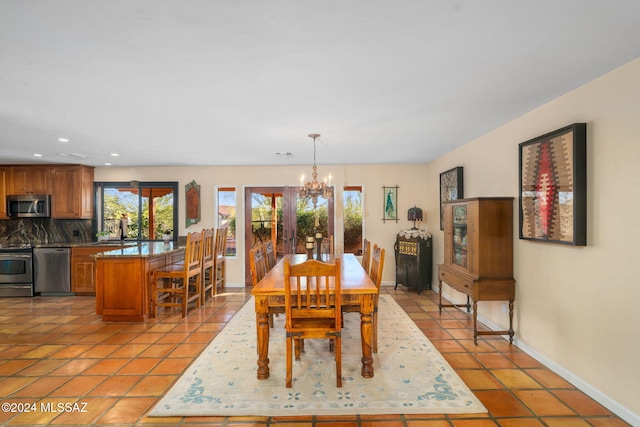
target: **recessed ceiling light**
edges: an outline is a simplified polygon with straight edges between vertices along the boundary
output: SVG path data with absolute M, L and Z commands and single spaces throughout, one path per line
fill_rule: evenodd
M 110 155 L 114 157 L 118 157 L 120 155 L 117 153 L 111 153 Z
M 59 139 L 58 137 L 58 141 L 61 142 L 67 142 L 71 141 L 67 138 L 60 137 Z
M 108 162 L 105 162 L 104 164 L 105 166 L 109 166 L 112 164 Z

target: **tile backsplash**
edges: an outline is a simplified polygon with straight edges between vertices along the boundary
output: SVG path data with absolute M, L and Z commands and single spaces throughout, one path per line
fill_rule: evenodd
M 64 220 L 48 218 L 20 218 L 20 219 L 0 220 L 0 244 L 15 244 L 30 243 L 34 245 L 40 244 L 63 243 L 81 243 L 90 242 L 96 239 L 92 235 L 92 220 Z

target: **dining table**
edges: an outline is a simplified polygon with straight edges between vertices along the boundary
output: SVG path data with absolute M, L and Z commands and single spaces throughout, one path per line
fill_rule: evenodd
M 341 303 L 343 307 L 350 306 L 351 311 L 359 311 L 361 322 L 360 321 L 362 356 L 362 361 L 361 375 L 365 378 L 372 378 L 374 374 L 372 351 L 373 315 L 375 298 L 379 291 L 354 254 L 331 255 L 324 255 L 321 261 L 331 263 L 338 257 L 341 265 Z M 305 262 L 309 257 L 305 254 L 287 254 L 253 287 L 252 294 L 255 299 L 255 311 L 256 315 L 258 360 L 257 378 L 261 380 L 269 378 L 269 360 L 268 356 L 270 328 L 269 316 L 275 313 L 284 313 L 285 303 L 284 272 L 284 260 L 289 258 L 291 265 Z

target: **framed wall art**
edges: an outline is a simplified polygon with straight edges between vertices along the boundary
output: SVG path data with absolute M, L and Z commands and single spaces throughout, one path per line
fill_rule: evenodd
M 398 216 L 397 198 L 398 186 L 390 187 L 383 186 L 383 222 L 390 220 L 395 220 L 397 223 L 399 219 Z
M 194 180 L 185 186 L 185 198 L 186 202 L 185 223 L 186 228 L 192 225 L 197 224 L 200 220 L 201 213 L 200 208 L 200 186 Z
M 533 240 L 581 246 L 586 246 L 587 223 L 586 212 L 587 207 L 586 140 L 586 123 L 576 123 L 519 144 L 519 178 L 520 198 L 519 211 L 520 239 Z
M 464 198 L 463 189 L 464 191 L 463 182 L 463 167 L 456 167 L 440 174 L 440 229 L 444 230 L 444 217 L 443 202 L 460 199 Z

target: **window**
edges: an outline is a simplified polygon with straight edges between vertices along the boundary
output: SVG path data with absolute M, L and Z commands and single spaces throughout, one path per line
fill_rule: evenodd
M 363 195 L 361 186 L 345 186 L 343 191 L 344 229 L 344 253 L 353 253 L 357 255 L 362 255 L 363 231 Z
M 97 213 L 97 231 L 102 230 L 108 232 L 111 239 L 125 238 L 134 240 L 145 241 L 162 240 L 163 231 L 170 231 L 174 240 L 177 240 L 177 229 L 178 209 L 176 196 L 178 186 L 178 182 L 133 182 L 95 182 Z M 122 218 L 126 218 L 124 230 L 121 226 Z
M 218 190 L 217 200 L 218 212 L 218 227 L 222 227 L 226 226 L 228 229 L 226 256 L 236 256 L 236 192 L 234 187 L 220 187 Z

